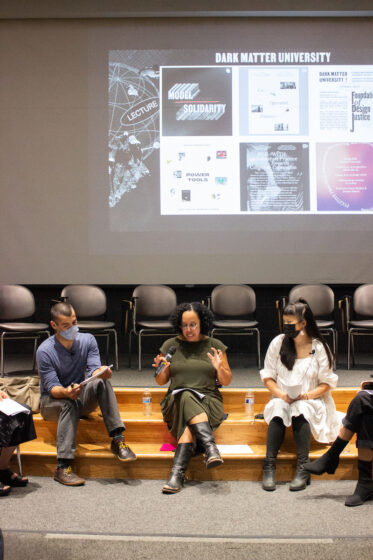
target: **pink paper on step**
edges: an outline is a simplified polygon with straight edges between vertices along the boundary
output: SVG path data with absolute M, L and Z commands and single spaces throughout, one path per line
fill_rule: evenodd
M 176 449 L 176 445 L 168 443 L 163 443 L 160 449 L 160 451 L 174 451 Z

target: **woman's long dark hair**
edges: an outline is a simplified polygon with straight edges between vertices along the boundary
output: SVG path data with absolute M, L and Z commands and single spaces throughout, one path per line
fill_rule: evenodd
M 334 357 L 328 345 L 318 328 L 312 312 L 306 300 L 300 298 L 297 302 L 287 304 L 283 311 L 283 315 L 293 316 L 300 322 L 304 320 L 306 321 L 306 325 L 304 329 L 310 338 L 319 340 L 324 346 L 328 359 L 330 368 L 332 368 Z M 280 350 L 280 356 L 281 362 L 285 365 L 288 370 L 292 370 L 296 359 L 296 351 L 294 339 L 285 335 Z

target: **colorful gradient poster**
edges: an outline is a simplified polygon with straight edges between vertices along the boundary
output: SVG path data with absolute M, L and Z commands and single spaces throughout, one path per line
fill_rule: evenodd
M 373 212 L 373 143 L 319 143 L 316 148 L 317 158 L 317 205 L 318 211 L 355 212 Z

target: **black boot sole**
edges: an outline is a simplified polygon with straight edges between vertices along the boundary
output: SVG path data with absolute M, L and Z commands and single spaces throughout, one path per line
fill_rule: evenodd
M 216 457 L 212 457 L 214 458 L 210 458 L 207 462 L 206 460 L 206 465 L 207 469 L 215 468 L 223 464 L 224 463 L 223 459 Z
M 361 498 L 362 499 L 358 502 L 354 503 L 349 503 L 347 502 L 348 498 L 351 498 L 352 496 L 347 497 L 345 502 L 345 506 L 350 507 L 357 507 L 363 505 L 366 501 L 373 500 L 373 494 L 372 494 L 367 497 Z
M 172 488 L 167 486 L 163 486 L 162 491 L 163 494 L 174 494 L 180 492 L 182 489 L 182 487 L 178 488 Z
M 266 487 L 262 485 L 262 489 L 268 492 L 271 492 L 276 490 L 276 486 Z
M 294 492 L 295 491 L 301 491 L 307 489 L 305 488 L 311 484 L 311 482 L 309 478 L 305 483 L 304 485 L 297 487 L 294 488 L 290 487 L 289 486 L 289 490 Z

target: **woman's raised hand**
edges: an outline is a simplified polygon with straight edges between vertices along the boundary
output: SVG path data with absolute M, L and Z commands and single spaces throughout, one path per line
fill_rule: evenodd
M 164 363 L 166 368 L 167 367 L 170 365 L 170 362 L 167 362 L 164 357 L 163 355 L 159 354 L 153 359 L 153 362 L 152 367 L 157 368 L 158 368 L 161 363 Z
M 220 368 L 223 363 L 223 354 L 221 350 L 218 350 L 213 347 L 211 349 L 213 352 L 213 354 L 209 353 L 207 353 L 207 355 L 210 359 L 212 364 L 217 371 Z

